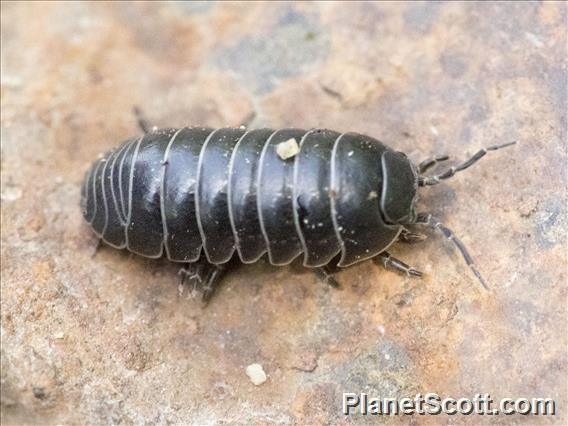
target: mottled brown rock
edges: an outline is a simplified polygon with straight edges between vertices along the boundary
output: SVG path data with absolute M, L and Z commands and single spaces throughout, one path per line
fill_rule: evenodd
M 380 421 L 392 424 L 566 424 L 567 384 L 567 262 L 566 167 L 567 53 L 566 4 L 561 2 L 425 3 L 256 2 L 248 3 L 2 2 L 1 313 L 2 329 L 1 424 L 181 424 L 368 423 Z M 478 165 L 443 184 L 421 191 L 421 208 L 429 208 L 461 236 L 493 290 L 484 293 L 453 248 L 437 235 L 418 245 L 396 244 L 391 253 L 427 273 L 423 280 L 406 278 L 367 261 L 338 273 L 341 290 L 330 289 L 297 262 L 286 268 L 273 268 L 264 260 L 232 272 L 207 309 L 178 289 L 176 264 L 142 259 L 107 247 L 95 252 L 96 239 L 82 221 L 79 206 L 80 183 L 92 159 L 138 131 L 132 109 L 138 105 L 156 126 L 208 125 L 322 127 L 363 132 L 387 142 L 419 162 L 429 155 L 447 153 L 456 162 L 486 145 L 517 140 L 516 147 L 488 155 Z M 494 397 L 552 397 L 558 401 L 558 416 L 545 418 L 533 416 L 346 418 L 340 413 L 342 393 L 365 391 L 386 396 L 413 396 L 417 392 L 433 392 L 458 398 L 486 392 Z M 243 372 L 252 362 L 261 364 L 269 379 L 256 387 Z

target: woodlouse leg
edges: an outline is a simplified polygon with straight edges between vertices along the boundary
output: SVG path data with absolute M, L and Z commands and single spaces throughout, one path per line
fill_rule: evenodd
M 102 239 L 103 238 L 98 238 L 95 246 L 91 255 L 91 258 L 93 258 L 97 255 L 103 244 Z
M 336 267 L 328 265 L 325 266 L 321 267 L 315 269 L 316 275 L 323 281 L 332 287 L 336 288 L 340 288 L 340 285 L 333 275 L 338 271 Z
M 209 264 L 204 257 L 197 262 L 189 263 L 177 273 L 180 275 L 180 293 L 182 293 L 186 285 L 191 285 L 190 294 L 194 293 L 196 291 L 201 291 L 202 295 L 202 302 L 206 305 L 210 300 L 223 276 L 228 269 L 227 264 L 219 265 Z
M 394 257 L 389 253 L 385 251 L 379 254 L 377 258 L 381 259 L 382 263 L 385 268 L 392 268 L 400 272 L 402 272 L 409 276 L 414 276 L 419 277 L 424 276 L 422 272 L 408 265 L 402 261 Z
M 205 277 L 203 273 L 204 265 L 203 263 L 198 261 L 199 262 L 189 263 L 179 270 L 178 274 L 180 277 L 180 285 L 184 285 L 190 283 L 198 284 L 202 283 Z
M 494 145 L 480 150 L 469 159 L 462 163 L 455 166 L 451 167 L 443 173 L 433 176 L 427 177 L 420 177 L 419 182 L 419 186 L 426 186 L 435 185 L 439 183 L 443 180 L 447 179 L 453 176 L 457 173 L 468 168 L 474 164 L 478 161 L 490 151 L 494 151 L 497 150 L 514 145 L 516 141 L 511 142 L 499 145 Z
M 411 231 L 405 228 L 404 227 L 399 237 L 399 241 L 406 243 L 412 244 L 417 243 L 424 241 L 427 237 L 425 234 L 417 233 Z
M 315 271 L 316 275 L 323 281 L 332 287 L 338 289 L 342 287 L 335 278 L 335 274 L 340 271 L 338 264 L 341 257 L 342 256 L 338 255 L 332 259 L 327 265 L 320 267 L 316 268 Z
M 141 110 L 141 109 L 136 106 L 133 109 L 133 111 L 137 121 L 137 124 L 144 134 L 151 132 L 154 128 Z
M 241 128 L 244 127 L 245 129 L 250 127 L 251 123 L 253 122 L 256 117 L 256 111 L 252 111 L 246 117 L 245 116 L 241 122 Z
M 429 170 L 441 162 L 446 161 L 450 158 L 449 157 L 448 155 L 439 155 L 441 156 L 437 156 L 429 158 L 419 163 L 418 168 L 419 173 L 421 174 Z
M 201 269 L 202 271 L 202 266 L 197 262 L 193 263 L 189 263 L 179 270 L 178 274 L 180 278 L 178 289 L 179 295 L 182 296 L 187 289 L 188 291 L 188 298 L 191 298 L 197 288 L 203 279 Z
M 426 213 L 419 213 L 417 217 L 416 224 L 423 224 L 439 231 L 458 248 L 468 266 L 485 289 L 489 292 L 489 288 L 485 280 L 477 269 L 471 256 L 464 245 L 459 238 L 455 235 L 453 231 L 446 227 L 437 219 L 430 214 Z
M 221 280 L 225 274 L 228 270 L 227 264 L 216 265 L 208 264 L 207 277 L 201 288 L 202 288 L 202 303 L 206 306 L 215 292 L 218 287 Z

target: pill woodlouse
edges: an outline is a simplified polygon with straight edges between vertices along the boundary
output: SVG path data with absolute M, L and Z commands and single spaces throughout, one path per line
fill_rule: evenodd
M 127 141 L 94 162 L 83 183 L 81 202 L 84 217 L 103 241 L 116 248 L 125 248 L 136 254 L 152 258 L 166 256 L 169 260 L 186 264 L 182 276 L 201 284 L 204 299 L 208 300 L 232 257 L 244 263 L 255 262 L 267 252 L 271 265 L 286 265 L 303 253 L 304 266 L 315 268 L 330 284 L 336 284 L 332 274 L 336 267 L 345 267 L 376 256 L 385 265 L 414 276 L 423 274 L 388 254 L 387 248 L 396 241 L 417 242 L 425 236 L 409 231 L 406 226 L 424 225 L 437 229 L 455 244 L 478 279 L 486 285 L 461 241 L 446 227 L 428 213 L 416 213 L 417 188 L 436 184 L 471 166 L 488 151 L 508 146 L 515 142 L 482 149 L 468 160 L 438 175 L 424 176 L 425 172 L 449 157 L 439 156 L 415 165 L 405 155 L 368 136 L 355 133 L 340 133 L 328 130 L 220 128 L 187 127 L 180 129 L 157 130 Z M 290 140 L 297 141 L 300 150 L 291 158 L 283 159 L 276 148 Z

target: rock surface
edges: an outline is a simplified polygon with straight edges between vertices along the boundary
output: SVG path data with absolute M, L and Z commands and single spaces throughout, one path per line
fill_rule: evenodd
M 378 396 L 408 396 L 429 391 L 458 398 L 488 392 L 494 397 L 555 397 L 559 409 L 556 417 L 414 417 L 409 420 L 420 424 L 566 424 L 567 370 L 566 59 L 566 4 L 561 2 L 507 3 L 208 3 L 2 2 L 2 252 L 2 394 L 2 424 L 25 424 L 310 423 L 382 422 L 406 425 L 408 417 L 369 419 L 341 415 L 341 393 L 367 391 Z M 517 140 L 517 147 L 488 155 L 479 165 L 443 184 L 423 191 L 421 201 L 462 237 L 493 290 L 488 294 L 480 288 L 457 253 L 438 235 L 416 246 L 396 245 L 392 253 L 428 273 L 423 280 L 409 279 L 365 261 L 338 274 L 343 290 L 330 289 L 297 263 L 280 269 L 263 262 L 242 267 L 229 276 L 207 309 L 177 290 L 176 265 L 138 258 L 106 247 L 95 253 L 96 239 L 83 222 L 78 208 L 80 183 L 91 160 L 120 141 L 138 133 L 132 109 L 139 106 L 156 126 L 171 127 L 189 124 L 219 126 L 322 127 L 368 133 L 408 153 L 414 161 L 445 152 L 458 160 L 489 144 Z M 271 379 L 256 388 L 242 371 L 257 361 Z

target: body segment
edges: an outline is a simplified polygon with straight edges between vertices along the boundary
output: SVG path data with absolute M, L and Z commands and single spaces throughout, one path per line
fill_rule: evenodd
M 302 247 L 304 254 L 304 266 L 313 267 L 318 267 L 326 265 L 340 252 L 341 245 L 334 228 L 331 206 L 331 158 L 334 145 L 341 135 L 337 132 L 327 130 L 317 129 L 306 133 L 301 142 L 300 151 L 295 160 L 294 165 L 293 199 L 294 205 L 294 218 L 298 234 L 302 242 Z
M 258 173 L 260 156 L 266 142 L 274 130 L 270 129 L 256 129 L 245 133 L 234 148 L 229 168 L 229 216 L 234 234 L 236 248 L 242 263 L 251 263 L 256 261 L 267 251 L 267 247 L 260 223 L 257 204 L 258 188 Z
M 229 164 L 233 149 L 236 144 L 245 131 L 241 129 L 224 128 L 213 131 L 208 137 L 201 150 L 197 174 L 197 189 L 195 194 L 196 214 L 205 254 L 209 262 L 215 264 L 220 264 L 228 262 L 232 256 L 235 249 L 235 242 L 229 218 L 228 199 Z
M 270 262 L 274 265 L 287 265 L 302 252 L 302 245 L 294 222 L 293 201 L 293 176 L 294 158 L 284 160 L 276 153 L 278 144 L 285 143 L 292 138 L 300 142 L 306 131 L 299 129 L 282 129 L 273 133 L 267 140 L 261 154 L 258 176 L 258 192 L 257 201 L 258 211 L 262 232 L 265 238 Z
M 207 138 L 214 130 L 209 128 L 184 128 L 179 130 L 170 142 L 164 155 L 161 194 L 162 223 L 164 230 L 166 254 L 169 260 L 179 262 L 193 262 L 198 260 L 201 254 L 202 242 L 197 222 L 196 211 L 197 172 L 200 153 Z
M 161 172 L 163 157 L 170 140 L 174 135 L 176 130 L 168 129 L 144 136 L 138 143 L 133 154 L 129 184 L 127 225 L 126 232 L 126 241 L 128 250 L 147 257 L 155 258 L 162 256 L 164 235 L 162 223 L 161 203 L 160 198 L 162 173 Z

